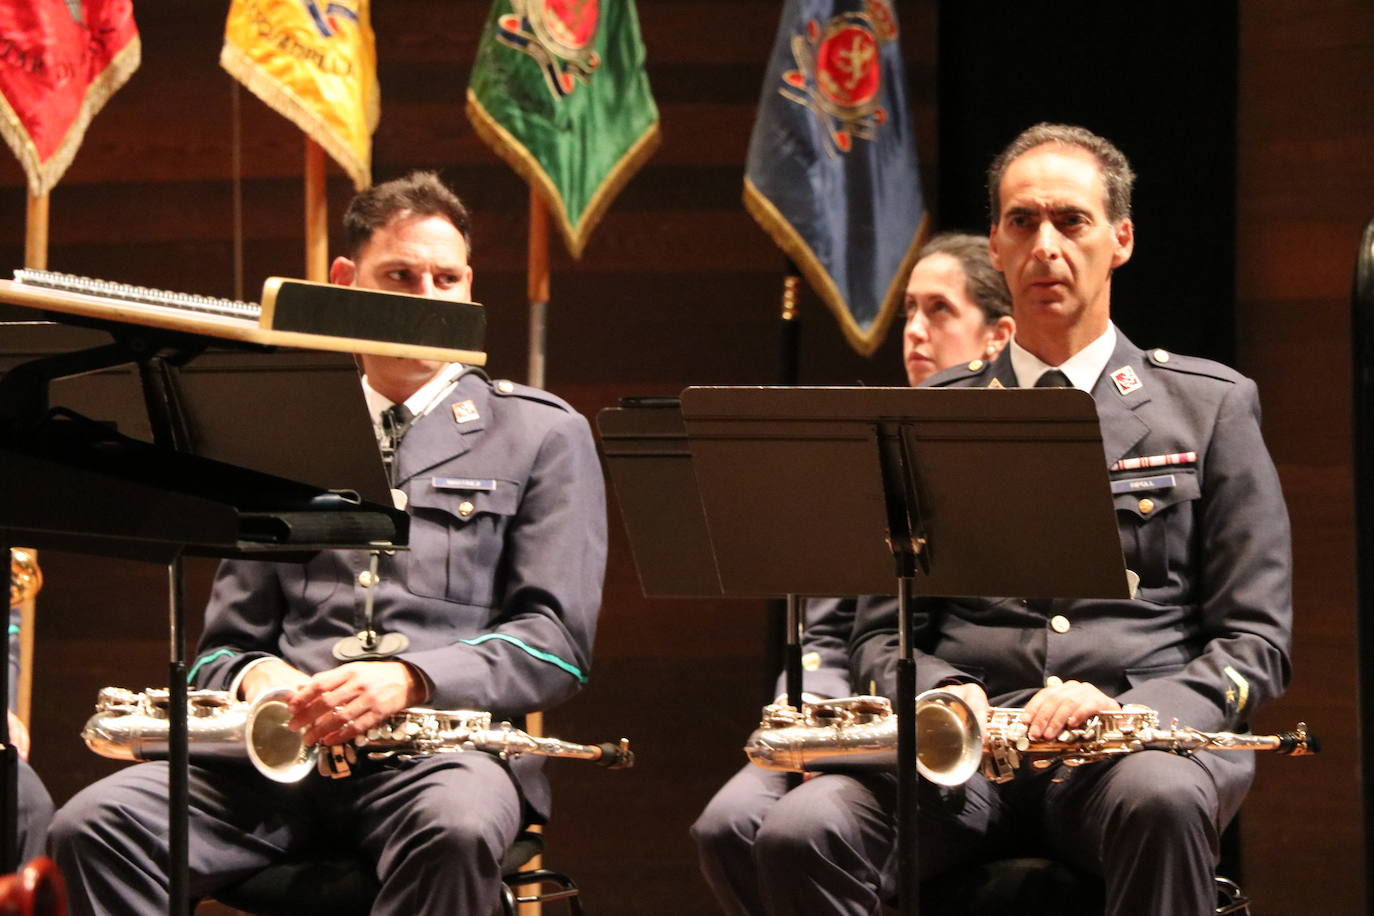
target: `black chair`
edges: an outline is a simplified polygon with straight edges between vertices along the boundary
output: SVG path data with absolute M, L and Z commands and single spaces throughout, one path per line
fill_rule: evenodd
M 215 899 L 222 904 L 256 916 L 367 916 L 380 888 L 371 868 L 348 851 L 274 865 L 216 893 Z M 578 887 L 567 874 L 543 868 L 521 871 L 524 865 L 543 852 L 544 844 L 542 834 L 522 830 L 501 861 L 502 887 L 501 916 L 516 916 L 518 904 L 567 900 L 569 916 L 583 916 Z M 522 893 L 520 889 L 532 886 L 535 893 Z
M 1102 879 L 1055 860 L 1029 857 L 1003 859 L 961 867 L 921 883 L 921 916 L 1001 916 L 1007 912 L 1054 913 L 1058 916 L 1102 916 L 1104 903 Z M 1216 880 L 1218 899 L 1215 913 L 1219 916 L 1248 916 L 1250 902 L 1235 882 L 1218 875 Z

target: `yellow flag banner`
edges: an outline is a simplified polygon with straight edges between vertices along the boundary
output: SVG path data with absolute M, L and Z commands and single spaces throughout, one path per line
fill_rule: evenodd
M 370 23 L 369 0 L 233 0 L 227 19 L 221 66 L 270 107 L 293 122 L 340 164 L 360 191 L 371 183 L 371 138 L 380 116 L 380 93 L 376 75 L 375 42 Z

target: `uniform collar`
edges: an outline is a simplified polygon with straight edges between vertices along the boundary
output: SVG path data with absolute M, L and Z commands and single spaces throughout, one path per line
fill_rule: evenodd
M 1051 366 L 1025 349 L 1013 338 L 1009 346 L 1011 362 L 1019 387 L 1032 387 L 1044 372 L 1056 368 L 1063 372 L 1075 388 L 1091 393 L 1098 379 L 1102 375 L 1116 347 L 1118 334 L 1114 325 L 1110 321 L 1107 328 L 1102 334 L 1058 366 Z
M 466 368 L 463 364 L 455 363 L 443 367 L 427 382 L 403 402 L 417 420 L 427 414 L 446 397 Z M 396 403 L 372 388 L 365 375 L 362 379 L 364 393 L 369 411 L 375 426 L 380 427 L 382 413 Z

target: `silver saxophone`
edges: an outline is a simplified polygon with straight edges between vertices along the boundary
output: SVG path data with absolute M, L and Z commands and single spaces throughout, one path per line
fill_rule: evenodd
M 200 760 L 241 760 L 246 756 L 260 773 L 277 782 L 296 783 L 313 769 L 336 779 L 349 774 L 348 764 L 361 752 L 371 759 L 405 758 L 479 750 L 505 759 L 526 754 L 587 760 L 612 769 L 630 768 L 635 760 L 627 739 L 595 745 L 576 744 L 553 738 L 531 735 L 504 721 L 494 725 L 491 713 L 471 710 L 412 707 L 395 714 L 346 745 L 320 752 L 320 746 L 308 746 L 288 726 L 291 714 L 286 702 L 293 692 L 289 687 L 262 692 L 252 703 L 233 699 L 224 691 L 188 690 L 187 734 L 190 758 Z M 91 750 L 104 757 L 127 760 L 163 760 L 169 756 L 169 690 L 149 689 L 142 693 L 108 686 L 99 691 L 95 711 L 82 730 L 82 738 Z
M 992 708 L 986 720 L 978 721 L 969 705 L 956 694 L 935 688 L 916 697 L 917 770 L 925 778 L 940 785 L 958 786 L 981 770 L 990 781 L 1009 782 L 1022 764 L 1041 770 L 1057 762 L 1073 767 L 1144 750 L 1160 750 L 1183 754 L 1201 750 L 1269 750 L 1292 756 L 1316 754 L 1321 742 L 1300 722 L 1294 731 L 1271 735 L 1205 731 L 1182 726 L 1175 719 L 1168 728 L 1161 728 L 1157 711 L 1137 704 L 1096 714 L 1080 727 L 1065 730 L 1053 739 L 1031 740 L 1020 708 Z M 796 772 L 819 772 L 880 767 L 892 768 L 896 765 L 897 721 L 888 698 L 873 696 L 857 696 L 804 704 L 801 711 L 783 703 L 765 707 L 759 728 L 749 737 L 744 749 L 751 763 L 766 769 Z

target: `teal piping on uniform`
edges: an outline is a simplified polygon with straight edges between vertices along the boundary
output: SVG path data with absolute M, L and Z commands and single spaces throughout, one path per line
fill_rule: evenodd
M 552 654 L 535 649 L 517 638 L 506 634 L 496 633 L 491 633 L 472 639 L 464 639 L 459 641 L 465 644 L 475 646 L 493 639 L 498 639 L 511 643 L 534 658 L 554 665 L 564 670 L 576 678 L 580 684 L 587 684 L 587 679 L 577 667 Z
M 202 666 L 221 657 L 239 655 L 237 651 L 227 648 L 223 648 L 200 659 L 196 663 L 191 669 L 187 676 L 187 680 L 188 684 L 193 683 L 196 675 Z

